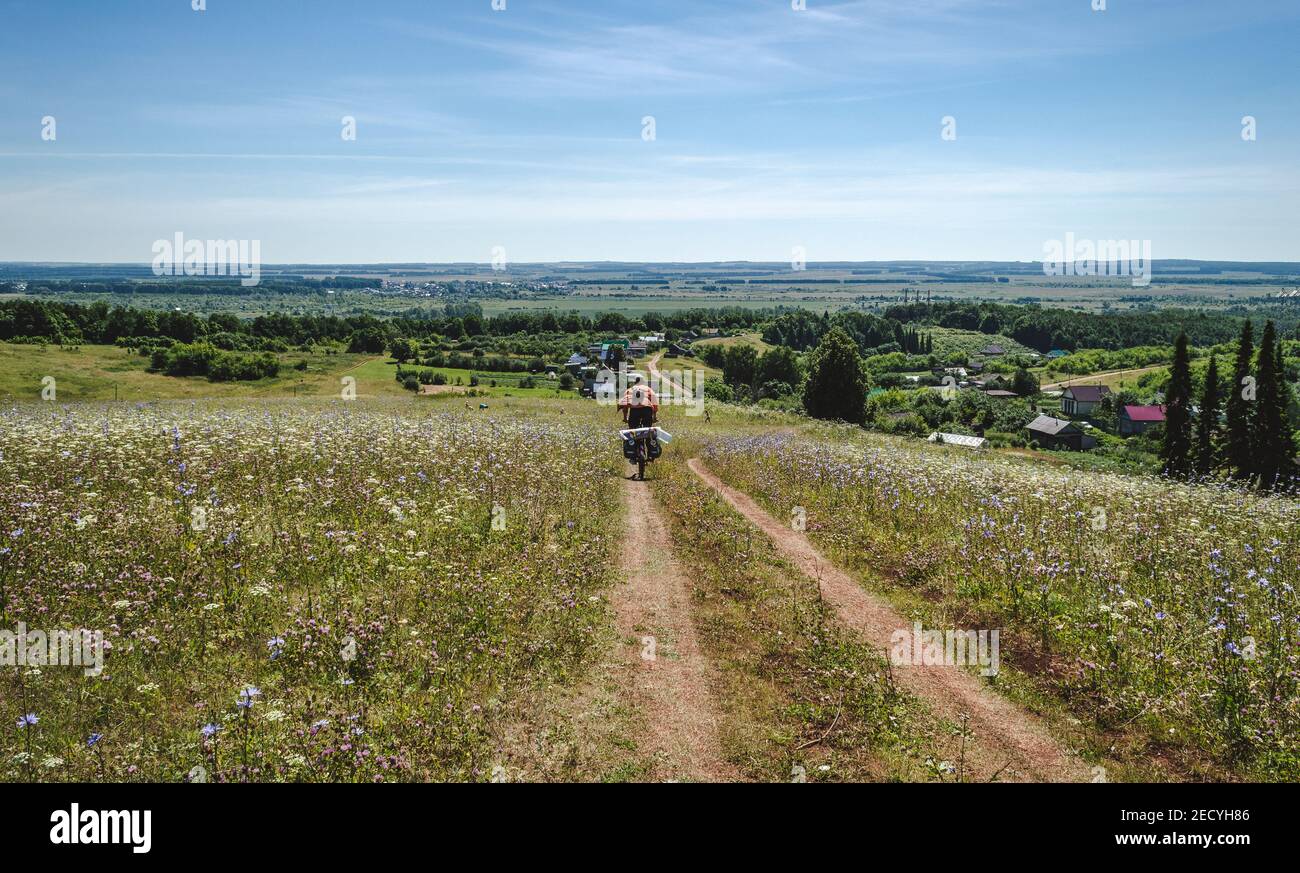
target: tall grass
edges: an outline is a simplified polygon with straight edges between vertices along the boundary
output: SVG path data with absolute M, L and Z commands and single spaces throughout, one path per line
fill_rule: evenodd
M 19 407 L 0 411 L 0 628 L 94 628 L 105 632 L 105 671 L 93 678 L 73 667 L 36 666 L 0 668 L 0 779 L 181 780 L 191 773 L 215 781 L 489 779 L 495 765 L 496 741 L 518 696 L 577 674 L 606 616 L 599 594 L 610 581 L 611 536 L 599 507 L 613 505 L 608 437 L 577 419 L 498 418 L 483 411 L 410 412 L 411 406 L 340 403 Z
M 933 448 L 885 438 L 802 438 L 785 434 L 715 439 L 703 456 L 726 480 L 755 494 L 779 516 L 803 506 L 811 535 L 843 562 L 901 595 L 918 612 L 954 627 L 1003 628 L 1002 660 L 1033 678 L 1096 731 L 1103 742 L 1137 735 L 1140 755 L 1170 757 L 1177 774 L 1291 780 L 1300 778 L 1300 701 L 1297 697 L 1298 659 L 1297 561 L 1300 557 L 1300 503 L 1233 491 L 1168 483 L 1155 479 L 1072 472 L 953 448 Z

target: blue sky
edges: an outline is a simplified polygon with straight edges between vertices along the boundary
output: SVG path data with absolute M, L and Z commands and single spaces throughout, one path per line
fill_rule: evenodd
M 260 239 L 264 262 L 488 261 L 498 245 L 511 261 L 787 259 L 801 245 L 808 260 L 1039 259 L 1049 238 L 1150 239 L 1155 258 L 1299 260 L 1300 4 L 1291 0 L 1108 0 L 1102 13 L 1087 0 L 811 0 L 799 11 L 787 0 L 508 0 L 502 12 L 484 0 L 214 0 L 197 13 L 188 0 L 0 0 L 0 260 L 149 261 L 155 239 Z M 1241 118 L 1256 117 L 1258 140 L 1242 141 Z M 343 115 L 356 118 L 356 141 L 341 138 Z M 956 140 L 941 139 L 943 117 L 956 119 Z M 41 139 L 45 116 L 55 117 L 57 140 Z M 655 140 L 641 136 L 646 115 L 655 117 Z

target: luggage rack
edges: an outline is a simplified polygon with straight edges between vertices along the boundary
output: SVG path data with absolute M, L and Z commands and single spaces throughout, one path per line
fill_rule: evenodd
M 654 437 L 663 442 L 671 442 L 672 438 L 671 434 L 656 426 L 648 427 L 623 429 L 619 431 L 620 435 L 624 440 Z

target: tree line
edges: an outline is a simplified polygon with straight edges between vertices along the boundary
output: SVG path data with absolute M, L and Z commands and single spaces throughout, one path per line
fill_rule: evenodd
M 202 316 L 187 312 L 146 310 L 99 301 L 82 303 L 35 299 L 0 300 L 0 341 L 41 341 L 64 344 L 82 343 L 115 344 L 122 340 L 162 338 L 187 344 L 207 339 L 220 347 L 236 350 L 277 350 L 266 341 L 277 341 L 294 346 L 326 342 L 350 342 L 358 332 L 384 337 L 384 344 L 396 337 L 423 339 L 435 337 L 457 340 L 469 337 L 501 337 L 522 334 L 572 334 L 686 331 L 706 325 L 726 329 L 751 329 L 780 314 L 780 310 L 758 310 L 741 307 L 700 308 L 630 317 L 614 311 L 587 316 L 576 312 L 510 312 L 486 318 L 478 304 L 463 302 L 412 310 L 396 317 L 268 314 L 245 320 L 230 312 Z
M 1291 387 L 1286 379 L 1281 341 L 1274 321 L 1266 321 L 1257 349 L 1254 343 L 1252 321 L 1243 321 L 1229 380 L 1222 382 L 1216 355 L 1210 356 L 1199 398 L 1194 397 L 1187 334 L 1178 335 L 1166 399 L 1166 422 L 1161 454 L 1164 474 L 1177 478 L 1192 479 L 1209 477 L 1221 472 L 1236 480 L 1254 483 L 1267 490 L 1292 488 L 1296 473 L 1296 434 L 1288 411 L 1293 400 Z
M 885 309 L 884 317 L 901 322 L 999 334 L 1044 353 L 1054 350 L 1099 349 L 1116 350 L 1141 346 L 1169 346 L 1180 333 L 1186 333 L 1194 346 L 1209 346 L 1230 342 L 1239 332 L 1243 314 L 1235 311 L 1213 312 L 1183 308 L 1114 312 L 1097 312 L 1016 304 L 943 302 L 896 305 Z M 1297 322 L 1296 314 L 1283 312 L 1277 321 L 1293 331 Z

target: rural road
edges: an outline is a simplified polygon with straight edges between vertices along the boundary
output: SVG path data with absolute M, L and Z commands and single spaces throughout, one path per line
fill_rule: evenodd
M 964 715 L 974 736 L 968 762 L 974 776 L 1019 781 L 1086 781 L 1090 775 L 1083 763 L 1057 743 L 1034 715 L 1027 713 L 983 685 L 981 680 L 957 666 L 894 666 L 893 675 L 902 686 L 924 700 L 939 716 L 957 723 Z M 857 581 L 822 557 L 804 534 L 777 520 L 747 495 L 724 484 L 696 458 L 688 460 L 688 467 L 736 510 L 768 535 L 781 553 L 810 578 L 818 582 L 823 595 L 834 605 L 842 621 L 876 649 L 889 652 L 893 632 L 912 627 L 913 622 L 895 611 L 890 605 L 866 592 Z
M 1077 385 L 1096 384 L 1096 381 L 1111 376 L 1122 376 L 1128 374 L 1138 375 L 1167 367 L 1167 364 L 1158 364 L 1145 367 L 1102 372 L 1042 385 L 1039 390 L 1049 390 Z
M 693 397 L 693 394 L 675 381 L 662 374 L 657 365 L 664 352 L 660 351 L 646 361 L 647 370 L 652 381 L 659 381 L 661 384 L 665 382 L 675 390 L 681 392 L 683 396 L 689 398 Z

